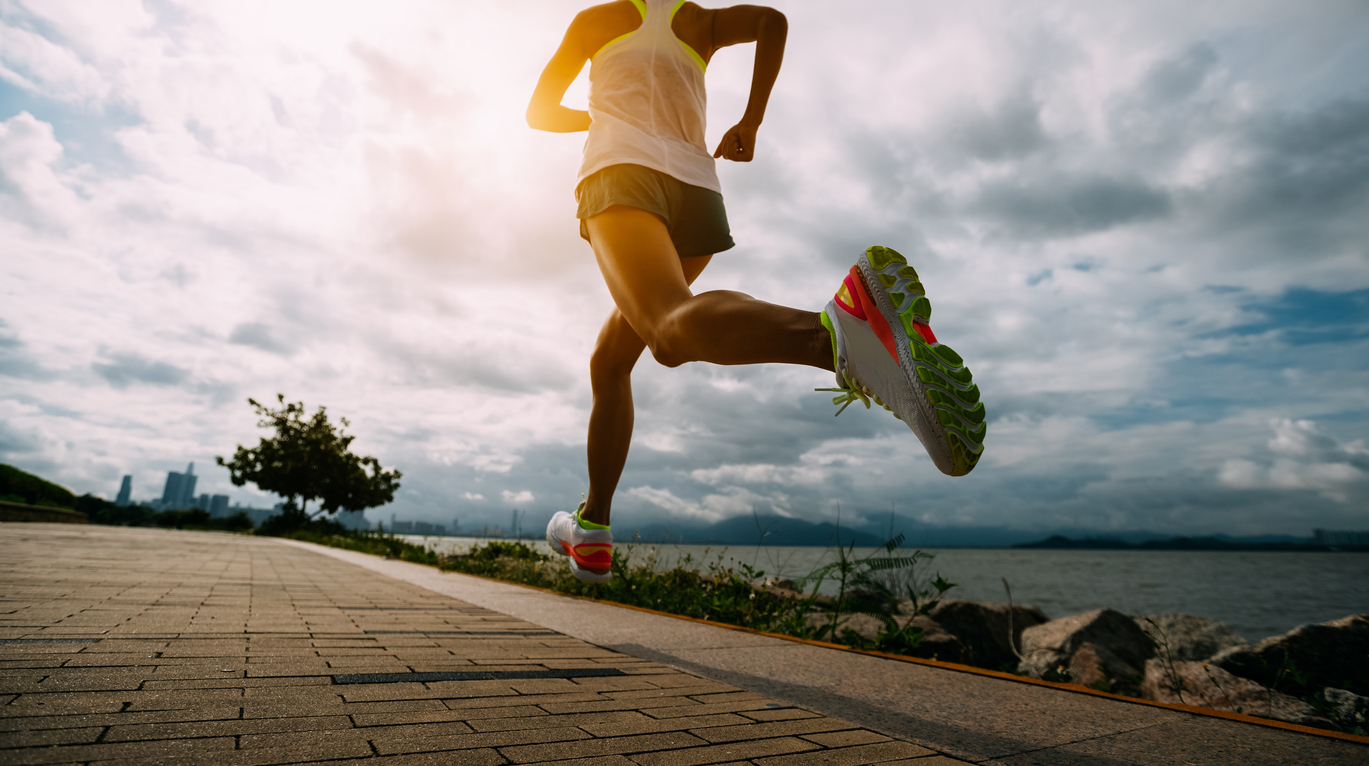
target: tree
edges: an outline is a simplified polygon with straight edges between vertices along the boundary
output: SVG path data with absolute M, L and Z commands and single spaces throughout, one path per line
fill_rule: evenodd
M 357 511 L 386 504 L 392 500 L 402 474 L 397 470 L 383 470 L 377 458 L 354 455 L 349 448 L 354 438 L 329 422 L 325 407 L 320 406 L 314 414 L 307 417 L 303 402 L 286 403 L 283 394 L 277 394 L 281 408 L 273 409 L 252 399 L 247 399 L 260 417 L 259 427 L 276 429 L 273 438 L 263 438 L 256 447 L 249 449 L 239 444 L 231 460 L 216 456 L 216 463 L 228 468 L 233 485 L 241 486 L 248 482 L 287 499 L 287 508 L 296 508 L 306 517 L 309 501 L 319 500 L 319 515 L 340 510 Z M 350 425 L 346 418 L 339 418 L 342 428 Z

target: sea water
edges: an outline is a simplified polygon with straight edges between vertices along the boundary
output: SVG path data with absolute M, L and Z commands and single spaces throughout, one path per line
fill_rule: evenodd
M 1218 619 L 1251 641 L 1286 632 L 1301 624 L 1322 622 L 1357 613 L 1369 613 L 1369 553 L 1033 550 L 999 549 L 929 549 L 932 558 L 919 565 L 922 578 L 939 574 L 957 585 L 945 597 L 1007 603 L 1003 580 L 1009 583 L 1014 603 L 1038 606 L 1052 619 L 1104 607 L 1134 615 L 1182 613 Z M 653 559 L 657 570 L 681 565 L 704 570 L 715 561 L 733 567 L 746 563 L 772 577 L 799 578 L 835 558 L 835 549 L 821 547 L 661 545 L 619 543 L 635 563 Z M 409 540 L 449 554 L 485 541 L 472 538 L 407 536 Z M 855 549 L 854 556 L 861 557 L 882 549 Z M 529 544 L 548 550 L 543 541 L 524 540 Z

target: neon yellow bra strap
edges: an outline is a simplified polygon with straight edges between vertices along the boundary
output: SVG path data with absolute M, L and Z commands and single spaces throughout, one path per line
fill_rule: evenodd
M 688 54 L 700 68 L 702 72 L 706 72 L 706 63 L 700 55 L 688 44 L 681 40 L 680 43 Z M 678 10 L 689 0 L 678 0 L 674 5 L 671 10 L 669 18 L 671 23 Z M 637 0 L 632 1 L 637 2 Z
M 625 40 L 638 30 L 635 29 L 626 34 L 621 34 L 607 42 L 590 57 L 590 63 L 607 48 L 611 45 L 620 40 Z M 638 14 L 642 14 L 642 22 L 646 22 L 646 5 L 645 0 L 631 0 L 632 5 L 637 5 L 637 10 Z
M 610 46 L 632 35 L 636 30 L 632 31 L 619 36 L 606 43 L 590 57 L 591 62 L 604 50 Z M 644 22 L 648 11 L 644 0 L 630 0 L 637 9 Z

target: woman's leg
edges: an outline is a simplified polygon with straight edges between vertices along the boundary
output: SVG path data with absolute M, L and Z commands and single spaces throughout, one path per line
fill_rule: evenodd
M 762 302 L 740 292 L 714 291 L 693 295 L 664 223 L 656 215 L 628 206 L 614 206 L 586 220 L 594 253 L 617 309 L 661 364 L 672 367 L 694 360 L 728 365 L 772 362 L 800 364 L 833 370 L 832 343 L 817 314 Z
M 636 208 L 616 206 L 587 220 L 592 246 L 616 306 L 601 330 L 591 362 L 591 379 L 594 398 L 587 446 L 590 486 L 582 518 L 593 523 L 609 525 L 611 501 L 627 459 L 634 420 L 630 373 L 643 350 L 650 346 L 657 361 L 672 367 L 692 360 L 728 364 L 788 362 L 832 370 L 831 341 L 817 314 L 766 303 L 734 291 L 712 291 L 696 296 L 688 289 L 710 258 L 679 258 L 664 223 L 656 216 Z
M 590 364 L 593 401 L 589 424 L 587 447 L 589 486 L 582 518 L 593 523 L 608 525 L 612 498 L 626 462 L 634 423 L 634 412 L 630 374 L 646 345 L 616 308 L 610 314 L 600 331 Z M 712 256 L 679 258 L 686 283 L 691 285 L 708 263 Z

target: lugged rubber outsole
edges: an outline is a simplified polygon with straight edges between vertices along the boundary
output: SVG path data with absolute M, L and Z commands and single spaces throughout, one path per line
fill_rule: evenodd
M 887 247 L 874 246 L 867 249 L 857 263 L 869 292 L 886 320 L 898 335 L 900 358 L 913 367 L 917 379 L 911 382 L 918 395 L 918 402 L 924 426 L 941 441 L 949 452 L 950 467 L 937 466 L 950 475 L 959 476 L 972 471 L 982 454 L 986 429 L 984 404 L 980 400 L 980 392 L 962 358 L 946 345 L 928 342 L 914 325 L 926 325 L 931 315 L 931 304 L 916 272 L 901 254 Z M 876 285 L 884 289 L 872 289 Z

